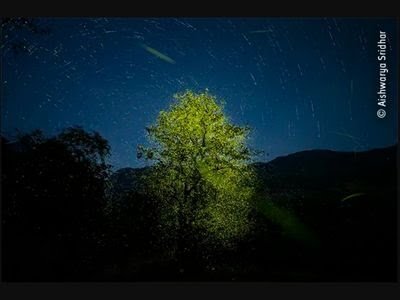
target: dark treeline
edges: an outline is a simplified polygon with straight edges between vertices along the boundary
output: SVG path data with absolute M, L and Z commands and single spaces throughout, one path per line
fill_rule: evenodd
M 126 256 L 128 249 L 128 242 L 135 234 L 135 241 L 143 246 L 140 237 L 149 237 L 151 213 L 145 205 L 151 202 L 142 200 L 139 195 L 128 193 L 120 196 L 125 201 L 116 201 L 116 205 L 111 205 L 112 198 L 109 181 L 110 166 L 105 162 L 111 150 L 107 142 L 97 132 L 90 133 L 85 131 L 80 127 L 66 129 L 55 137 L 46 137 L 39 131 L 19 135 L 14 142 L 2 137 L 2 191 L 3 259 L 3 279 L 8 280 L 38 281 L 67 280 L 100 280 L 105 266 L 112 266 Z M 145 250 L 134 247 L 137 253 Z M 137 201 L 127 201 L 132 197 Z
M 193 269 L 182 270 L 173 254 L 168 240 L 163 237 L 157 201 L 149 198 L 140 184 L 140 179 L 147 169 L 123 169 L 114 173 L 106 162 L 111 150 L 107 141 L 95 132 L 88 132 L 79 127 L 63 129 L 57 136 L 47 137 L 40 131 L 19 135 L 14 141 L 1 138 L 2 172 L 2 273 L 4 281 L 119 281 L 142 280 L 246 280 L 291 281 L 371 281 L 394 280 L 396 267 L 395 211 L 396 195 L 395 147 L 355 155 L 319 152 L 308 155 L 301 153 L 266 164 L 257 165 L 258 175 L 263 185 L 262 193 L 273 201 L 253 213 L 256 226 L 234 249 L 200 249 L 192 255 Z

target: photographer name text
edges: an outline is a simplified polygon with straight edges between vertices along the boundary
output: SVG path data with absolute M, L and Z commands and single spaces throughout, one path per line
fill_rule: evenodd
M 379 75 L 377 96 L 377 106 L 378 104 L 377 114 L 378 118 L 385 118 L 386 114 L 388 95 L 387 97 L 388 83 L 387 76 L 389 72 L 387 61 L 387 35 L 385 31 L 379 30 L 379 38 L 377 43 L 378 53 L 377 58 L 379 65 Z

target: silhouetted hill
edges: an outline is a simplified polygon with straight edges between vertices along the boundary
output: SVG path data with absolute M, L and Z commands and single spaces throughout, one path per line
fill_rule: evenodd
M 261 185 L 260 198 L 271 204 L 267 207 L 268 213 L 259 215 L 254 240 L 244 243 L 239 255 L 248 258 L 241 269 L 248 270 L 248 274 L 242 274 L 246 279 L 292 281 L 334 281 L 339 279 L 343 281 L 393 281 L 396 277 L 396 211 L 397 186 L 396 181 L 396 166 L 397 146 L 361 152 L 338 152 L 326 150 L 318 150 L 304 151 L 277 158 L 267 163 L 254 163 Z M 146 169 L 125 168 L 118 171 L 113 175 L 113 182 L 118 190 L 135 188 L 140 177 Z M 285 234 L 281 222 L 299 234 L 304 228 L 315 237 L 316 243 L 310 248 L 309 243 Z M 267 216 L 275 213 L 279 214 L 271 219 L 279 220 L 276 224 Z M 291 215 L 295 218 L 283 219 Z
M 309 269 L 319 269 L 321 280 L 334 280 L 340 278 L 348 281 L 358 276 L 359 280 L 373 281 L 385 279 L 391 281 L 396 277 L 396 221 L 397 175 L 396 171 L 397 146 L 361 152 L 337 152 L 325 150 L 304 151 L 277 158 L 267 163 L 256 164 L 265 197 L 279 207 L 291 212 L 317 236 L 321 247 L 314 252 L 314 257 L 302 258 L 309 263 Z M 283 249 L 277 248 L 277 256 Z M 273 264 L 268 260 L 265 264 Z M 265 255 L 260 252 L 260 258 Z
M 346 181 L 350 181 L 362 178 L 364 181 L 373 183 L 375 185 L 379 183 L 388 184 L 387 179 L 391 180 L 390 184 L 394 183 L 396 172 L 396 156 L 397 146 L 390 147 L 361 152 L 340 152 L 328 150 L 311 150 L 303 151 L 288 155 L 279 157 L 267 163 L 255 163 L 254 165 L 261 180 L 269 190 L 276 190 L 283 189 L 287 190 L 291 187 L 314 188 L 323 189 L 342 186 Z M 116 190 L 120 191 L 134 189 L 147 168 L 123 168 L 116 171 L 112 176 L 112 182 Z
M 345 182 L 360 178 L 375 185 L 388 180 L 388 175 L 393 180 L 396 173 L 396 146 L 392 146 L 385 148 L 378 149 L 362 152 L 339 152 L 327 150 L 314 150 L 298 152 L 287 156 L 279 157 L 267 163 L 260 163 L 256 164 L 258 171 L 266 184 L 268 180 L 270 188 L 287 188 L 291 186 L 299 186 L 313 188 L 324 189 L 335 186 L 339 186 Z

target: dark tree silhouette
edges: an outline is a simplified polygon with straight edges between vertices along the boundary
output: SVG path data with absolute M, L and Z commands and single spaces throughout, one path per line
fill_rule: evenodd
M 109 166 L 104 162 L 110 151 L 107 141 L 96 132 L 88 133 L 78 126 L 65 130 L 55 137 L 47 138 L 39 131 L 21 135 L 13 142 L 2 139 L 3 224 L 4 242 L 3 256 L 5 280 L 37 280 L 78 279 L 94 269 L 96 252 L 102 244 L 103 209 L 105 204 L 106 182 Z

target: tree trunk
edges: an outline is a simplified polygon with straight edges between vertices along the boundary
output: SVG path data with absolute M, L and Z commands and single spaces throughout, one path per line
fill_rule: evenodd
M 181 205 L 178 220 L 179 224 L 177 240 L 177 257 L 179 268 L 179 272 L 183 279 L 187 279 L 193 276 L 193 275 L 197 270 L 196 247 L 195 238 L 193 235 L 192 224 L 192 218 L 193 212 L 190 212 L 188 216 L 186 212 L 183 211 L 183 205 Z M 182 203 L 188 204 L 189 198 L 187 187 L 185 183 L 184 188 L 184 202 Z

